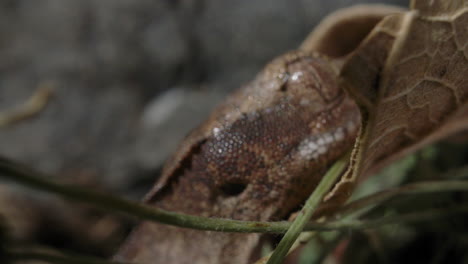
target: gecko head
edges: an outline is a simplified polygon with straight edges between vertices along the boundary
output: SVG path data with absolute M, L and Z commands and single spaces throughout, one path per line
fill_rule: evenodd
M 168 185 L 172 191 L 167 193 L 171 202 L 182 197 L 188 205 L 182 210 L 189 213 L 208 211 L 214 216 L 248 220 L 286 219 L 290 211 L 300 205 L 316 186 L 327 167 L 337 158 L 343 154 L 353 142 L 346 130 L 342 129 L 344 120 L 342 113 L 346 111 L 345 94 L 338 88 L 336 72 L 324 57 L 307 54 L 299 51 L 288 53 L 274 60 L 251 82 L 236 92 L 214 111 L 211 117 L 182 142 L 181 152 L 166 167 L 165 173 L 169 174 L 173 183 Z
M 283 104 L 289 104 L 298 107 L 305 108 L 308 113 L 315 112 L 320 112 L 327 108 L 330 104 L 338 98 L 343 96 L 343 91 L 339 88 L 337 72 L 332 61 L 325 56 L 316 54 L 311 54 L 300 51 L 291 51 L 275 59 L 269 64 L 265 68 L 249 85 L 250 89 L 247 89 L 250 95 L 248 99 L 247 106 L 252 102 L 249 111 L 253 108 L 270 109 Z

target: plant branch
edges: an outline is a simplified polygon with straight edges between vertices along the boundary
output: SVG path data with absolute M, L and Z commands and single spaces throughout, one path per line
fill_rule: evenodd
M 339 210 L 335 215 L 339 218 L 350 214 L 354 214 L 360 211 L 366 211 L 372 207 L 372 205 L 379 204 L 383 202 L 402 195 L 415 194 L 455 191 L 468 191 L 468 181 L 428 181 L 426 182 L 414 183 L 394 188 L 392 188 L 373 194 L 367 196 L 349 203 L 341 208 Z
M 356 220 L 340 221 L 336 221 L 329 223 L 328 227 L 335 227 L 335 230 L 358 229 L 371 229 L 380 227 L 385 225 L 416 222 L 423 222 L 436 219 L 449 217 L 450 216 L 468 213 L 468 206 L 465 205 L 461 206 L 455 206 L 447 208 L 437 209 L 431 209 L 417 212 L 402 214 L 397 214 L 376 219 L 370 220 Z
M 38 114 L 45 108 L 51 97 L 53 92 L 54 85 L 49 82 L 45 82 L 40 84 L 34 94 L 22 105 L 12 110 L 8 111 L 0 112 L 0 128 L 3 128 L 21 121 L 32 117 Z
M 287 222 L 269 222 L 247 221 L 201 217 L 170 212 L 110 195 L 71 186 L 61 185 L 44 180 L 49 176 L 28 168 L 19 164 L 0 157 L 0 177 L 4 177 L 21 184 L 58 195 L 68 199 L 88 204 L 113 213 L 124 214 L 146 220 L 188 228 L 225 232 L 256 233 L 274 233 L 281 234 L 286 232 L 291 224 Z M 321 231 L 342 230 L 371 228 L 376 227 L 380 224 L 390 224 L 402 222 L 413 222 L 445 217 L 468 211 L 468 207 L 457 207 L 458 209 L 433 210 L 422 212 L 423 219 L 413 214 L 409 217 L 404 215 L 390 218 L 386 217 L 378 220 L 364 221 L 349 221 L 341 220 L 324 223 L 309 223 L 305 226 L 304 231 Z M 375 194 L 361 199 L 349 204 L 346 208 L 350 210 L 356 210 L 403 193 L 417 193 L 451 191 L 468 191 L 467 181 L 445 181 L 443 182 L 434 182 L 413 184 Z
M 304 206 L 290 227 L 269 259 L 267 264 L 277 264 L 282 263 L 284 258 L 311 218 L 316 209 L 333 185 L 342 174 L 348 163 L 349 155 L 346 155 L 339 160 L 329 169 L 311 195 L 307 200 Z
M 276 224 L 271 224 L 266 222 L 252 221 L 240 221 L 234 220 L 203 217 L 177 213 L 155 208 L 145 204 L 141 204 L 111 195 L 72 186 L 62 185 L 44 180 L 49 176 L 6 159 L 0 157 L 0 176 L 7 178 L 21 184 L 34 188 L 52 193 L 74 201 L 85 203 L 110 212 L 124 214 L 142 219 L 170 225 L 201 230 L 207 230 L 227 232 L 242 232 L 246 233 L 253 232 L 284 233 L 289 226 L 289 222 L 280 222 Z

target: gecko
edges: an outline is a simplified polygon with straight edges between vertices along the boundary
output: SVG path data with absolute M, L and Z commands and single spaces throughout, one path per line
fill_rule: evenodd
M 337 83 L 337 71 L 326 57 L 301 51 L 291 51 L 273 60 L 249 83 L 233 93 L 212 112 L 211 116 L 183 140 L 175 153 L 167 162 L 157 183 L 144 199 L 146 203 L 158 208 L 194 215 L 242 220 L 269 221 L 287 220 L 291 213 L 298 210 L 303 202 L 317 185 L 323 175 L 333 162 L 346 153 L 353 146 L 360 124 L 359 108 Z M 114 260 L 141 263 L 249 263 L 259 257 L 259 246 L 264 238 L 261 234 L 240 234 L 193 230 L 147 222 L 143 222 L 133 232 L 117 254 Z

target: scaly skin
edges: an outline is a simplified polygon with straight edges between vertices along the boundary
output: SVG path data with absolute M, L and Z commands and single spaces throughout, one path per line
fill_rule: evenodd
M 333 162 L 351 148 L 356 137 L 360 121 L 359 109 L 338 86 L 335 71 L 325 58 L 300 52 L 290 52 L 271 62 L 251 83 L 237 91 L 215 110 L 210 118 L 184 140 L 175 155 L 166 165 L 159 181 L 147 196 L 146 202 L 156 207 L 188 214 L 244 220 L 269 221 L 287 219 L 291 212 L 299 207 L 316 186 L 327 169 Z M 261 235 L 257 234 L 244 234 L 222 233 L 184 229 L 144 221 L 133 233 L 117 255 L 116 260 L 140 263 L 247 263 L 257 258 Z

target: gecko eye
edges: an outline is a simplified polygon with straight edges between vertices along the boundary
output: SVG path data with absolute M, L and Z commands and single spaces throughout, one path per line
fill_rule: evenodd
M 220 188 L 221 192 L 226 196 L 236 196 L 240 194 L 244 191 L 247 186 L 247 184 L 235 182 L 236 183 L 229 183 L 223 184 Z

